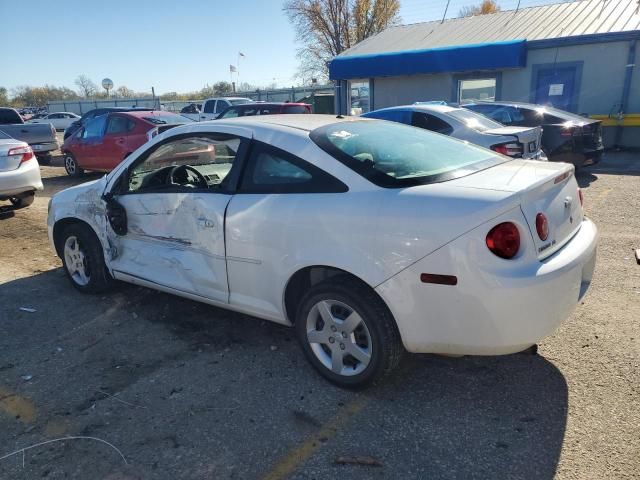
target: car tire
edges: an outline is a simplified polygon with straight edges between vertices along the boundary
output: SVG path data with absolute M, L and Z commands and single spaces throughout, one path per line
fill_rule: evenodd
M 19 209 L 27 207 L 31 205 L 34 201 L 35 197 L 35 192 L 30 192 L 32 193 L 25 194 L 19 197 L 13 197 L 9 199 L 14 209 Z
M 78 166 L 77 162 L 74 156 L 70 153 L 64 153 L 64 164 L 65 170 L 68 175 L 72 177 L 79 177 L 84 174 L 84 170 Z
M 346 388 L 361 388 L 381 379 L 398 365 L 404 352 L 401 338 L 394 320 L 389 310 L 377 294 L 368 286 L 353 278 L 340 275 L 318 284 L 309 289 L 301 300 L 297 312 L 295 323 L 296 332 L 306 357 L 321 375 L 336 385 Z
M 61 256 L 66 274 L 75 288 L 84 293 L 100 293 L 108 291 L 114 287 L 115 281 L 111 276 L 105 264 L 103 248 L 95 233 L 90 227 L 82 224 L 71 224 L 64 229 L 60 237 L 56 239 L 57 249 Z
M 43 165 L 46 166 L 50 165 L 52 160 L 52 156 L 49 154 L 45 154 L 47 155 L 37 155 L 37 160 L 39 164 L 39 165 Z

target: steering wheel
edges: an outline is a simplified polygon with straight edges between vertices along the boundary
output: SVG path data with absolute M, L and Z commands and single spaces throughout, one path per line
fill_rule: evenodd
M 182 186 L 195 188 L 196 187 L 204 188 L 208 188 L 208 183 L 206 179 L 199 171 L 192 167 L 188 165 L 179 165 L 171 168 L 167 176 L 167 184 L 172 185 L 178 185 Z M 176 179 L 177 175 L 184 172 L 188 183 L 189 179 L 189 174 L 193 174 L 197 180 L 197 184 L 188 184 L 182 183 Z

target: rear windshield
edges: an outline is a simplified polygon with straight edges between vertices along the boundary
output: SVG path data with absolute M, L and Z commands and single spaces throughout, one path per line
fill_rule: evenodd
M 336 123 L 319 128 L 310 133 L 310 138 L 322 149 L 361 175 L 377 185 L 388 188 L 418 185 L 440 182 L 464 176 L 509 160 L 490 151 L 452 138 L 402 124 L 375 120 L 367 121 L 362 120 Z
M 179 124 L 191 122 L 193 121 L 187 117 L 181 115 L 173 114 L 164 114 L 160 115 L 149 115 L 142 118 L 152 123 L 157 125 L 168 124 Z
M 469 128 L 481 132 L 492 129 L 504 127 L 503 125 L 492 120 L 485 116 L 463 108 L 450 111 L 446 114 L 465 124 Z

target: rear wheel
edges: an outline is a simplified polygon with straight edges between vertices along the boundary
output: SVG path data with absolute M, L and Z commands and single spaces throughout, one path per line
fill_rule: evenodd
M 340 276 L 312 287 L 301 300 L 296 319 L 296 330 L 306 357 L 319 373 L 332 382 L 343 387 L 355 388 L 364 386 L 381 378 L 397 366 L 404 351 L 398 330 L 392 317 L 386 306 L 370 287 L 348 277 Z
M 57 241 L 66 273 L 75 288 L 85 293 L 100 293 L 112 289 L 114 281 L 106 268 L 102 246 L 95 234 L 88 226 L 81 224 L 72 224 L 64 229 Z
M 69 176 L 76 177 L 82 176 L 84 174 L 84 170 L 78 166 L 77 162 L 74 156 L 70 153 L 64 153 L 64 164 L 65 170 Z

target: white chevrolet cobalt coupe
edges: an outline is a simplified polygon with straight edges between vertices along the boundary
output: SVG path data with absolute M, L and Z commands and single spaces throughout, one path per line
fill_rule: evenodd
M 278 115 L 195 123 L 173 128 L 144 145 L 102 179 L 64 190 L 52 198 L 48 219 L 49 236 L 74 286 L 82 292 L 103 292 L 119 279 L 295 327 L 306 357 L 323 376 L 342 386 L 361 386 L 394 369 L 404 351 L 449 354 L 502 355 L 525 350 L 549 334 L 567 318 L 590 285 L 596 257 L 597 229 L 583 214 L 582 197 L 570 164 L 517 160 L 425 130 L 386 121 L 315 115 Z

